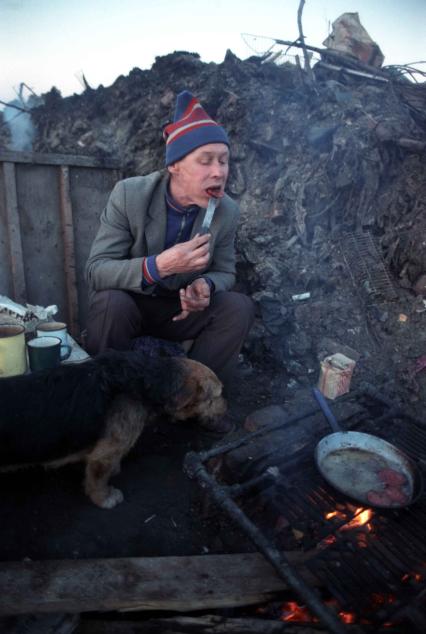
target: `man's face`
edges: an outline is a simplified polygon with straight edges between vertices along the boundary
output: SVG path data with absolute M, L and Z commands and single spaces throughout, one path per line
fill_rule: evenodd
M 171 175 L 170 192 L 177 202 L 184 206 L 195 204 L 205 208 L 211 195 L 219 198 L 223 196 L 229 170 L 229 150 L 226 144 L 218 143 L 213 143 L 199 147 L 187 155 L 181 160 L 169 166 L 168 169 Z

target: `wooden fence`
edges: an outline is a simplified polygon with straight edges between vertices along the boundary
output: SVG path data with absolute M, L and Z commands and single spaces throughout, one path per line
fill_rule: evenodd
M 45 306 L 57 303 L 59 310 L 56 318 L 67 322 L 71 334 L 78 339 L 84 326 L 87 314 L 87 291 L 83 270 L 97 229 L 99 216 L 114 185 L 121 175 L 118 163 L 113 161 L 81 156 L 4 151 L 0 151 L 0 294 L 5 295 L 17 302 Z

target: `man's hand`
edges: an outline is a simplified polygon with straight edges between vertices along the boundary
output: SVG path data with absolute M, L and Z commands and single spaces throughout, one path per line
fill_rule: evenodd
M 156 265 L 159 274 L 162 278 L 174 274 L 195 272 L 205 270 L 209 260 L 209 246 L 210 234 L 197 235 L 190 240 L 173 246 L 159 254 L 156 258 Z
M 185 319 L 190 313 L 204 310 L 210 303 L 210 287 L 204 278 L 199 278 L 195 280 L 185 289 L 180 289 L 180 297 L 182 312 L 173 318 L 173 321 L 177 321 Z

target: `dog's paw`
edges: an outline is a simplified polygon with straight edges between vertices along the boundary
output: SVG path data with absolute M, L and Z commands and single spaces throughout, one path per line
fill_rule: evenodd
M 123 493 L 118 489 L 113 487 L 109 487 L 108 493 L 102 501 L 96 501 L 95 503 L 102 508 L 107 509 L 111 509 L 123 501 L 124 499 Z

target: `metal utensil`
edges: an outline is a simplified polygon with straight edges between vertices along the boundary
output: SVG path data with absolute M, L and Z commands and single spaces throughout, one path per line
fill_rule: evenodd
M 367 433 L 350 431 L 342 431 L 335 416 L 331 411 L 323 395 L 318 389 L 314 388 L 313 393 L 323 413 L 334 432 L 324 437 L 317 445 L 315 451 L 315 461 L 320 472 L 323 476 L 334 488 L 366 505 L 387 508 L 401 508 L 414 503 L 423 493 L 424 484 L 422 474 L 416 463 L 398 448 L 383 439 Z M 377 473 L 385 469 L 395 471 L 405 478 L 404 492 L 407 499 L 403 502 L 385 502 L 386 498 L 373 503 L 367 494 L 374 492 L 385 493 L 386 490 Z
M 213 197 L 210 197 L 204 218 L 202 224 L 200 231 L 200 235 L 203 235 L 209 232 L 210 227 L 213 217 L 217 202 L 217 199 Z

